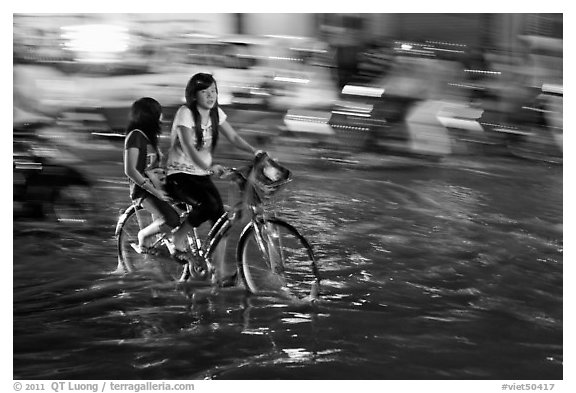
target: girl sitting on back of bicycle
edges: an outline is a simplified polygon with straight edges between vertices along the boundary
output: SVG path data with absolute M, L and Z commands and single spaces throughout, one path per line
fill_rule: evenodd
M 212 174 L 221 175 L 224 168 L 220 165 L 212 163 L 212 154 L 217 144 L 220 131 L 234 146 L 251 154 L 257 154 L 257 150 L 244 140 L 232 127 L 226 120 L 227 116 L 218 105 L 218 93 L 216 81 L 210 74 L 198 73 L 191 78 L 186 86 L 185 93 L 186 104 L 180 107 L 175 115 L 172 127 L 171 145 L 168 156 L 167 165 L 167 191 L 178 199 L 192 200 L 194 208 L 187 218 L 186 223 L 189 227 L 198 227 L 207 220 L 213 225 L 224 212 L 223 202 L 217 188 L 210 178 Z M 221 286 L 226 286 L 236 271 L 235 266 L 225 266 L 223 260 L 215 262 L 217 269 L 216 273 Z M 220 253 L 215 259 L 222 258 L 226 242 L 222 242 Z
M 130 196 L 133 201 L 140 204 L 153 215 L 154 221 L 149 225 L 138 232 L 138 244 L 131 245 L 139 253 L 147 253 L 146 238 L 158 233 L 167 233 L 180 224 L 179 215 L 171 206 L 169 197 L 165 191 L 155 187 L 146 174 L 146 171 L 159 167 L 161 160 L 161 154 L 158 147 L 158 138 L 161 131 L 161 121 L 162 109 L 160 104 L 153 98 L 145 97 L 139 99 L 132 104 L 129 121 L 126 131 L 124 154 L 124 170 L 130 181 Z

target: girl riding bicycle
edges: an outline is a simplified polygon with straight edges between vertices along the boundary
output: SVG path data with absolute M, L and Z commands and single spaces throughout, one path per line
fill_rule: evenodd
M 131 108 L 129 124 L 126 129 L 124 156 L 124 170 L 130 181 L 130 196 L 134 203 L 140 204 L 154 216 L 154 221 L 149 225 L 138 232 L 138 243 L 131 246 L 139 253 L 147 253 L 146 241 L 149 237 L 158 233 L 167 233 L 180 224 L 179 215 L 171 206 L 169 197 L 165 191 L 154 186 L 146 172 L 159 167 L 161 160 L 161 154 L 158 148 L 158 137 L 161 132 L 161 121 L 162 109 L 160 104 L 154 99 L 147 96 L 134 102 Z
M 227 116 L 218 104 L 218 91 L 216 81 L 210 74 L 197 73 L 189 81 L 185 90 L 186 104 L 180 107 L 176 113 L 172 126 L 170 147 L 167 163 L 167 189 L 171 195 L 194 206 L 192 212 L 188 215 L 185 225 L 190 229 L 208 221 L 213 225 L 224 212 L 223 202 L 217 188 L 210 178 L 212 174 L 221 175 L 224 169 L 221 165 L 213 164 L 212 155 L 217 144 L 220 131 L 235 147 L 255 155 L 259 152 L 243 139 L 226 120 Z M 223 242 L 216 258 L 217 277 L 221 286 L 232 285 L 237 268 L 233 265 L 225 265 L 223 260 L 225 249 L 225 242 Z M 175 240 L 176 247 L 181 248 L 184 244 Z

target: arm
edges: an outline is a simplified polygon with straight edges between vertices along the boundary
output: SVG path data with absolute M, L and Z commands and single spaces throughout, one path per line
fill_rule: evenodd
M 186 127 L 182 125 L 177 125 L 177 132 L 180 139 L 182 148 L 185 154 L 197 165 L 201 168 L 206 170 L 210 169 L 209 165 L 200 158 L 195 147 L 195 143 L 192 137 L 193 132 L 191 128 Z
M 253 147 L 240 136 L 226 120 L 220 126 L 220 130 L 231 143 L 238 148 L 242 150 L 252 154 L 256 154 L 257 150 Z
M 139 154 L 139 149 L 135 147 L 133 147 L 124 150 L 124 172 L 134 183 L 138 185 L 146 191 L 153 195 L 162 200 L 167 200 L 168 198 L 167 194 L 162 190 L 156 189 L 153 185 L 151 181 L 136 169 L 136 165 L 138 158 Z

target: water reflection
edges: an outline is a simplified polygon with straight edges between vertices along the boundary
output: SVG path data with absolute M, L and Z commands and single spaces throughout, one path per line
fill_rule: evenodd
M 113 192 L 115 202 L 104 210 L 100 223 L 90 231 L 50 231 L 47 223 L 34 225 L 34 231 L 15 227 L 14 302 L 14 342 L 15 376 L 19 378 L 168 378 L 256 379 L 281 378 L 345 379 L 484 378 L 539 375 L 543 378 L 557 378 L 562 368 L 562 283 L 561 178 L 554 169 L 541 166 L 506 166 L 492 161 L 465 167 L 443 163 L 433 171 L 443 181 L 430 181 L 430 168 L 382 174 L 356 171 L 303 172 L 281 202 L 284 213 L 312 240 L 321 262 L 321 301 L 311 305 L 293 304 L 277 298 L 247 296 L 240 288 L 214 292 L 209 289 L 179 286 L 152 272 L 123 276 L 110 274 L 116 265 L 113 220 L 124 195 L 122 188 Z M 318 188 L 318 177 L 331 179 Z M 544 189 L 549 204 L 540 203 Z M 355 187 L 341 188 L 342 180 Z M 516 195 L 514 202 L 501 195 Z M 22 246 L 33 242 L 35 249 Z M 521 175 L 529 170 L 531 178 Z

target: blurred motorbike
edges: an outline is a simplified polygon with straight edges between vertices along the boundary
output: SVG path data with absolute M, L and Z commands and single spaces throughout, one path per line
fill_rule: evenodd
M 496 145 L 504 147 L 507 153 L 516 157 L 558 164 L 563 164 L 563 149 L 562 102 L 563 96 L 561 88 L 557 91 L 547 91 L 546 85 L 541 89 L 529 89 L 530 93 L 525 100 L 515 106 L 510 111 L 504 113 L 488 105 L 484 110 L 479 120 L 488 139 Z
M 92 204 L 91 191 L 93 183 L 87 174 L 77 168 L 79 160 L 71 154 L 59 147 L 57 143 L 43 135 L 42 130 L 57 126 L 51 123 L 37 122 L 14 125 L 13 131 L 13 195 L 14 219 L 24 219 L 29 218 L 51 220 L 60 222 L 85 223 Z

